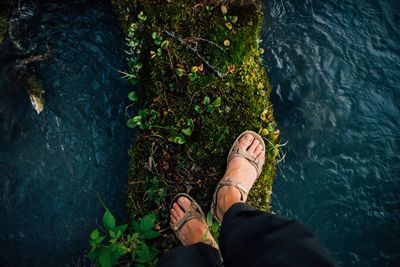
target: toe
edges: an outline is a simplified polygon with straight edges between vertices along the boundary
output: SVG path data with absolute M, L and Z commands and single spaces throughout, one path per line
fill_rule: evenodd
M 254 152 L 254 156 L 259 159 L 263 158 L 263 147 L 260 143 L 255 150 Z
M 247 150 L 251 145 L 254 138 L 253 137 L 251 134 L 245 134 L 238 140 L 240 148 L 245 149 L 243 150 Z
M 184 212 L 189 210 L 191 205 L 191 201 L 187 198 L 185 197 L 181 197 L 178 199 L 179 205 L 182 209 L 183 208 L 182 212 L 184 213 Z
M 177 221 L 175 217 L 171 214 L 170 219 L 171 224 L 176 224 Z
M 183 216 L 184 214 L 184 212 L 181 207 L 178 203 L 174 203 L 173 207 L 176 213 L 179 218 Z
M 180 219 L 179 218 L 179 216 L 176 210 L 174 209 L 172 209 L 171 212 L 171 216 L 176 220 Z
M 258 140 L 253 140 L 252 144 L 251 145 L 247 150 L 248 153 L 253 154 L 254 154 L 254 153 L 256 149 L 260 143 Z

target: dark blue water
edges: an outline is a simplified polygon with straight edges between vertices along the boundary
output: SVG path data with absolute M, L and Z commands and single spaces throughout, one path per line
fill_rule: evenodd
M 318 234 L 342 266 L 400 266 L 400 87 L 400 2 L 394 0 L 370 1 L 364 0 L 331 1 L 264 0 L 266 11 L 263 35 L 265 52 L 265 62 L 274 91 L 273 100 L 277 122 L 282 133 L 282 142 L 287 141 L 285 161 L 279 165 L 273 192 L 272 205 L 275 212 L 298 218 Z
M 103 210 L 98 195 L 116 213 L 120 215 L 125 205 L 125 188 L 127 176 L 128 159 L 127 150 L 130 144 L 131 132 L 125 125 L 124 113 L 129 86 L 121 80 L 115 69 L 126 69 L 124 57 L 124 37 L 110 3 L 80 4 L 73 1 L 67 1 L 63 4 L 59 2 L 43 4 L 39 32 L 35 40 L 37 51 L 46 51 L 48 46 L 52 48 L 51 59 L 39 65 L 37 75 L 43 80 L 45 91 L 44 97 L 45 105 L 44 111 L 38 115 L 30 105 L 15 126 L 18 130 L 10 140 L 0 139 L 0 161 L 0 266 L 62 266 L 66 263 L 77 263 L 88 247 L 88 235 L 100 221 Z M 21 106 L 28 101 L 20 99 Z

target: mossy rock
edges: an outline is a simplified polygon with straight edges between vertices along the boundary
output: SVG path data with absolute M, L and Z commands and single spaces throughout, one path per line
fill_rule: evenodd
M 128 208 L 132 215 L 143 215 L 152 210 L 156 211 L 162 227 L 167 226 L 169 215 L 169 201 L 177 192 L 186 192 L 193 196 L 205 210 L 209 209 L 213 192 L 226 167 L 226 156 L 235 138 L 246 129 L 262 133 L 266 141 L 266 162 L 263 172 L 251 191 L 248 202 L 254 207 L 264 210 L 269 210 L 270 196 L 278 151 L 277 140 L 279 132 L 275 127 L 269 95 L 271 90 L 261 58 L 262 50 L 258 47 L 262 22 L 262 10 L 260 1 L 230 1 L 230 3 L 210 5 L 208 1 L 177 0 L 173 1 L 122 1 L 114 0 L 113 2 L 128 37 L 128 43 L 132 41 L 137 47 L 139 65 L 130 59 L 131 73 L 140 68 L 140 96 L 141 110 L 133 123 L 140 128 L 129 152 L 131 158 L 128 191 Z

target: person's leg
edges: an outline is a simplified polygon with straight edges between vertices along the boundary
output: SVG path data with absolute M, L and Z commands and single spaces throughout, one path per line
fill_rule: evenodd
M 163 267 L 173 266 L 182 267 L 186 266 L 205 267 L 211 266 L 213 267 L 222 266 L 221 258 L 219 252 L 218 247 L 214 239 L 208 231 L 204 218 L 200 215 L 191 201 L 186 197 L 179 197 L 176 202 L 172 206 L 170 219 L 172 229 L 174 230 L 176 236 L 181 242 L 183 246 L 175 248 L 164 255 L 160 260 L 158 266 Z
M 225 266 L 262 266 L 335 266 L 334 260 L 328 251 L 314 234 L 301 224 L 295 220 L 272 214 L 265 212 L 258 211 L 244 203 L 235 203 L 224 215 L 219 239 L 221 252 Z
M 158 266 L 161 267 L 215 267 L 223 266 L 222 265 L 219 251 L 209 245 L 202 243 L 198 243 L 190 246 L 183 246 L 177 247 L 171 250 L 162 257 L 159 262 Z
M 241 187 L 226 183 L 216 192 L 215 216 L 222 219 L 220 238 L 221 252 L 225 266 L 322 266 L 334 266 L 334 262 L 316 236 L 299 223 L 294 220 L 258 211 L 244 203 L 247 195 L 244 189 L 250 190 L 258 176 L 257 170 L 253 161 L 263 159 L 265 154 L 262 144 L 251 134 L 245 134 L 238 141 L 238 148 L 246 153 L 247 158 L 239 155 L 232 158 L 229 162 L 223 179 L 234 181 Z

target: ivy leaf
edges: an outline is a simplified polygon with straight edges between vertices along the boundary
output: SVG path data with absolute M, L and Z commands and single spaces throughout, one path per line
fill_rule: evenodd
M 138 94 L 134 91 L 130 92 L 128 95 L 128 99 L 134 102 L 136 102 L 138 99 Z
M 107 208 L 103 216 L 103 223 L 104 227 L 108 230 L 114 230 L 114 229 L 116 225 L 115 219 L 114 217 L 108 209 Z
M 218 97 L 217 98 L 214 102 L 214 104 L 213 102 L 214 107 L 219 107 L 221 104 L 222 99 L 220 96 Z
M 175 71 L 176 75 L 179 77 L 181 77 L 185 74 L 185 70 L 180 68 L 176 68 Z
M 207 96 L 205 96 L 203 100 L 203 104 L 206 105 L 210 104 L 210 98 Z
M 190 128 L 186 128 L 181 130 L 183 134 L 187 135 L 185 136 L 190 136 L 192 134 L 192 130 Z

